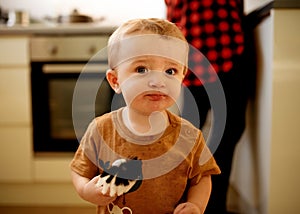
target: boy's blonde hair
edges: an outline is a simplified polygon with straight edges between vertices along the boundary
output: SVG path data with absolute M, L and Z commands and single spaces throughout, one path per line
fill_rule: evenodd
M 169 21 L 164 19 L 154 18 L 150 18 L 146 19 L 136 19 L 130 20 L 122 24 L 110 37 L 108 43 L 108 62 L 111 69 L 113 66 L 111 63 L 112 59 L 118 51 L 119 46 L 115 45 L 128 36 L 140 35 L 145 34 L 155 34 L 164 36 L 171 37 L 184 41 L 184 43 L 187 43 L 186 39 L 179 28 L 173 23 Z
M 185 37 L 184 36 L 178 27 L 173 23 L 167 20 L 156 18 L 150 18 L 148 19 L 136 19 L 130 20 L 121 25 L 111 36 L 109 40 L 108 45 L 118 42 L 126 36 L 129 35 L 137 33 L 150 32 L 156 34 L 174 37 L 180 39 L 184 41 L 186 41 Z

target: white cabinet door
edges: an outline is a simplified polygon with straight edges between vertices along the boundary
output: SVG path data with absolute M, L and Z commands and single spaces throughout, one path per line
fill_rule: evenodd
M 0 125 L 25 125 L 25 124 L 29 125 L 31 122 L 30 79 L 30 72 L 29 47 L 29 38 L 25 36 L 20 36 L 16 37 L 1 37 L 0 40 L 0 108 Z
M 31 125 L 31 108 L 30 77 L 29 68 L 23 67 L 18 68 L 0 68 L 0 100 L 1 98 L 0 105 L 0 125 Z
M 26 37 L 1 37 L 0 40 L 0 120 L 0 134 L 1 138 L 0 143 L 0 182 L 24 182 L 32 180 L 32 160 L 33 156 L 32 151 L 32 136 L 31 113 L 30 77 L 29 56 L 29 39 Z
M 0 42 L 0 67 L 7 66 L 20 66 L 28 65 L 30 60 L 29 59 L 29 38 L 27 37 L 1 37 Z
M 0 182 L 24 182 L 32 180 L 32 156 L 33 158 L 31 144 L 32 139 L 31 132 L 31 128 L 27 127 L 20 127 L 0 126 L 0 134 L 1 138 L 0 143 L 0 172 L 1 170 L 0 178 Z

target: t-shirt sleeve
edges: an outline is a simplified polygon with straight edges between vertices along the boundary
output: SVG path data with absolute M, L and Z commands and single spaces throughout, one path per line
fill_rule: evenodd
M 199 132 L 199 135 L 197 139 L 198 144 L 195 146 L 191 154 L 192 155 L 191 162 L 192 165 L 189 174 L 190 184 L 193 185 L 197 184 L 200 181 L 201 177 L 208 175 L 219 174 L 221 173 L 220 169 L 217 164 L 212 154 L 206 144 L 203 136 L 201 132 Z
M 90 178 L 91 179 L 99 174 L 99 169 L 97 166 L 97 147 L 98 149 L 100 143 L 97 131 L 97 127 L 95 119 L 89 126 L 83 137 L 77 150 L 72 161 L 71 160 L 70 166 L 71 170 L 75 172 L 84 177 Z

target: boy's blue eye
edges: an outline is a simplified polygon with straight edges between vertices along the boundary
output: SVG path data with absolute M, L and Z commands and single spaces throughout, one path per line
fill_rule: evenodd
M 177 70 L 173 68 L 169 68 L 171 69 L 167 69 L 165 72 L 166 74 L 171 75 L 175 75 L 177 72 Z
M 148 69 L 145 67 L 139 67 L 137 68 L 136 69 L 137 73 L 144 73 L 148 72 Z

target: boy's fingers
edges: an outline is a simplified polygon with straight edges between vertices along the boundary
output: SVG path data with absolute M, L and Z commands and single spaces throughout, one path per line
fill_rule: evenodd
M 99 178 L 99 176 L 94 176 L 96 177 L 92 178 L 90 182 L 97 184 L 96 183 L 98 182 Z
M 174 211 L 174 214 L 176 214 L 180 213 L 180 211 L 184 209 L 186 205 L 187 204 L 179 204 Z

